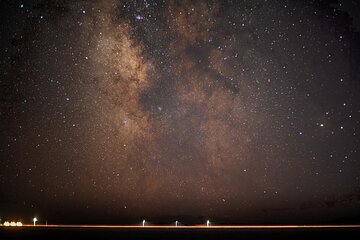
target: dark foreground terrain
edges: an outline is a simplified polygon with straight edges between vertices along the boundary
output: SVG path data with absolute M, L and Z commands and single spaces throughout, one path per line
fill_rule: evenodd
M 74 240 L 79 239 L 99 239 L 103 240 L 110 239 L 131 239 L 135 240 L 142 239 L 164 239 L 168 240 L 175 239 L 187 240 L 192 239 L 200 240 L 221 239 L 286 239 L 290 240 L 299 239 L 342 239 L 360 239 L 360 228 L 333 228 L 329 229 L 319 228 L 285 229 L 205 229 L 161 229 L 143 228 L 133 229 L 127 228 L 123 229 L 103 228 L 59 228 L 55 227 L 39 228 L 8 228 L 0 227 L 0 239 L 50 239 L 70 239 Z

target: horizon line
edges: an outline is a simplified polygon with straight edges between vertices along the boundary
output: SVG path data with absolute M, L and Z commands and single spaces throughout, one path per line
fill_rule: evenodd
M 286 229 L 293 228 L 360 228 L 360 225 L 356 224 L 329 225 L 283 225 L 285 224 L 279 225 L 219 225 L 177 225 L 179 226 L 173 225 L 144 225 L 146 226 L 138 225 L 105 225 L 93 224 L 95 225 L 87 224 L 68 224 L 70 225 L 64 224 L 36 224 L 35 226 L 32 224 L 24 224 L 21 226 L 8 226 L 0 225 L 0 227 L 13 228 L 19 229 L 23 227 L 30 228 L 52 228 L 50 227 L 57 228 L 114 228 L 123 229 L 127 228 L 144 229 L 277 229 L 288 228 Z

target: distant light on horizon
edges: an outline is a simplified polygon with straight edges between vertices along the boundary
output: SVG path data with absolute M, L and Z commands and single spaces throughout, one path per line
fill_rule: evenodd
M 19 227 L 23 226 L 22 222 L 18 221 L 17 222 L 13 221 L 9 222 L 10 221 L 5 221 L 3 225 L 3 226 L 8 227 Z

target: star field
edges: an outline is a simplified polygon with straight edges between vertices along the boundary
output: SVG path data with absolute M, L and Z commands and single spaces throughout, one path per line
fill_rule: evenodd
M 206 217 L 226 222 L 317 222 L 359 218 L 360 174 L 360 73 L 357 66 L 360 62 L 358 4 L 353 1 L 186 1 L 48 1 L 39 0 L 3 3 L 1 42 L 0 142 L 0 215 L 21 211 L 24 219 L 29 214 L 39 213 L 51 220 L 62 222 L 69 216 L 72 222 L 100 221 L 129 222 L 144 218 L 166 220 L 179 216 L 196 219 Z

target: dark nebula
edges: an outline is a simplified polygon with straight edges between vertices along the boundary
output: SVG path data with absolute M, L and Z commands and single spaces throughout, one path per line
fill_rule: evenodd
M 353 1 L 230 1 L 121 1 L 109 0 L 95 1 L 36 0 L 36 1 L 1 1 L 0 155 L 0 218 L 16 217 L 26 222 L 37 214 L 39 222 L 112 223 L 134 223 L 145 218 L 155 222 L 171 222 L 176 219 L 196 221 L 209 218 L 222 223 L 289 223 L 360 222 L 360 36 L 359 2 Z

